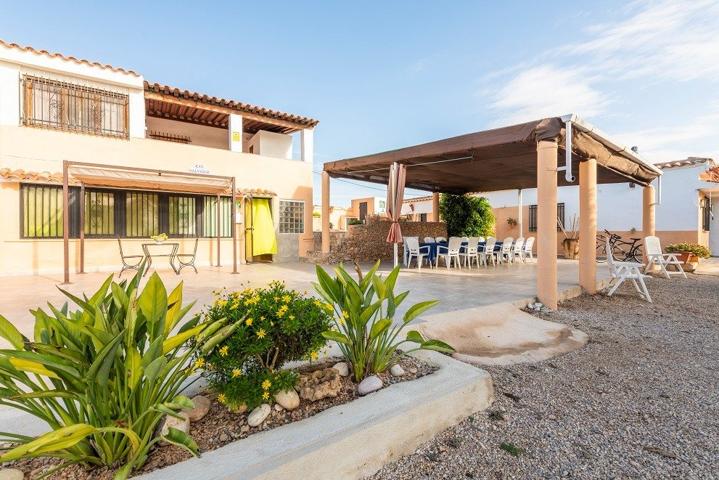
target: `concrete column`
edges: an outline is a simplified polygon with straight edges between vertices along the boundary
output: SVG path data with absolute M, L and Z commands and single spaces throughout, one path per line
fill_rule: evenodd
M 538 141 L 537 148 L 537 275 L 537 299 L 550 309 L 556 309 L 558 304 L 557 267 L 557 158 L 558 150 L 557 141 Z
M 321 249 L 322 253 L 330 253 L 330 178 L 328 172 L 323 171 L 321 175 L 321 212 L 322 236 Z
M 596 244 L 597 222 L 597 164 L 596 159 L 590 159 L 579 164 L 579 269 L 579 284 L 588 293 L 592 294 L 596 293 Z
M 309 163 L 311 165 L 313 164 L 314 156 L 314 148 L 313 129 L 303 129 L 301 132 L 301 157 L 302 161 Z
M 243 120 L 241 116 L 236 114 L 230 114 L 228 122 L 228 150 L 235 152 L 242 152 L 243 136 Z
M 439 206 L 440 202 L 440 193 L 436 192 L 433 192 L 432 197 L 432 221 L 435 222 L 439 222 L 440 220 Z
M 649 185 L 643 188 L 643 214 L 642 233 L 643 237 L 651 236 L 655 236 L 655 191 L 653 185 Z M 646 255 L 643 260 L 646 262 Z
M 524 232 L 523 227 L 523 196 L 522 189 L 518 189 L 518 210 L 517 221 L 519 233 L 518 236 L 524 236 L 523 233 Z

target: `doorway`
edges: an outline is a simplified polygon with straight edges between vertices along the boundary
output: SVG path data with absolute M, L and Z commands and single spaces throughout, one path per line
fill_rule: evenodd
M 273 202 L 268 198 L 248 197 L 245 201 L 244 215 L 245 217 L 245 259 L 248 263 L 257 262 L 271 262 L 274 256 L 277 252 L 277 243 L 271 206 Z

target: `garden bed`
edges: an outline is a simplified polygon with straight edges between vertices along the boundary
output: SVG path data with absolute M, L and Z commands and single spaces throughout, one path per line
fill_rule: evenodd
M 305 419 L 332 407 L 351 402 L 359 397 L 356 384 L 351 380 L 351 376 L 340 377 L 341 389 L 336 397 L 329 397 L 314 401 L 303 400 L 298 408 L 290 411 L 283 409 L 276 404 L 265 421 L 257 427 L 250 427 L 247 422 L 249 412 L 241 413 L 232 413 L 223 405 L 213 399 L 208 414 L 198 421 L 191 424 L 190 433 L 202 452 L 211 451 L 251 435 Z M 398 362 L 406 373 L 401 376 L 393 376 L 388 372 L 378 375 L 383 381 L 385 388 L 393 384 L 414 380 L 435 372 L 438 368 L 413 356 L 402 356 Z M 162 445 L 152 450 L 145 465 L 133 475 L 139 475 L 192 458 L 187 451 L 171 445 Z M 81 466 L 72 466 L 48 478 L 52 479 L 73 480 L 110 480 L 114 471 L 106 468 L 87 469 Z M 26 473 L 26 478 L 35 478 L 59 464 L 58 460 L 47 458 L 37 458 L 8 464 L 2 467 L 19 469 Z M 298 373 L 305 374 L 325 368 L 329 368 L 341 359 L 336 358 L 314 363 L 299 368 Z

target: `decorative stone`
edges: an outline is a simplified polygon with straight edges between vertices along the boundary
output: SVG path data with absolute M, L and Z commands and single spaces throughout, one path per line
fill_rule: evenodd
M 267 418 L 271 412 L 271 407 L 267 404 L 262 404 L 256 408 L 249 414 L 247 422 L 250 427 L 256 427 L 260 425 Z
M 392 376 L 399 377 L 404 376 L 406 372 L 404 370 L 401 365 L 397 364 L 396 364 L 391 367 L 390 372 Z
M 332 368 L 338 371 L 341 377 L 345 377 L 349 375 L 349 367 L 347 363 L 345 362 L 339 362 L 334 365 L 333 366 Z
M 376 375 L 372 375 L 367 377 L 361 381 L 357 388 L 359 395 L 365 395 L 378 390 L 383 387 L 383 383 L 381 379 Z
M 287 410 L 293 410 L 299 407 L 300 403 L 300 399 L 297 393 L 293 388 L 288 390 L 282 391 L 274 395 L 275 401 L 283 408 Z
M 244 425 L 240 428 L 240 432 L 242 433 L 246 433 L 249 432 L 250 427 L 248 425 Z
M 161 433 L 163 436 L 168 434 L 170 428 L 174 428 L 181 431 L 185 433 L 189 433 L 190 423 L 189 419 L 185 413 L 180 413 L 182 418 L 177 418 L 173 416 L 166 416 L 162 426 Z
M 335 397 L 340 393 L 342 385 L 339 372 L 333 368 L 325 368 L 300 376 L 298 384 L 300 398 L 311 401 L 316 401 L 328 397 Z
M 209 411 L 211 402 L 207 397 L 200 395 L 191 398 L 194 404 L 194 408 L 188 409 L 183 410 L 183 414 L 187 416 L 190 422 L 196 422 L 200 420 L 205 417 Z
M 15 469 L 0 469 L 0 480 L 24 480 L 24 474 L 21 470 Z

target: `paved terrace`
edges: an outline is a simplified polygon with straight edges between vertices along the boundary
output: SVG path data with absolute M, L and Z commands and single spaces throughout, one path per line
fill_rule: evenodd
M 526 263 L 459 271 L 455 269 L 449 271 L 444 267 L 434 269 L 424 268 L 420 271 L 413 269 L 403 271 L 398 282 L 398 291 L 410 290 L 411 294 L 405 303 L 414 303 L 424 300 L 439 299 L 441 303 L 427 314 L 456 311 L 486 305 L 508 302 L 520 302 L 533 297 L 536 292 L 536 263 Z M 273 280 L 284 280 L 289 287 L 302 291 L 313 292 L 312 283 L 315 279 L 315 265 L 303 263 L 257 264 L 241 266 L 239 275 L 230 274 L 231 267 L 207 267 L 200 269 L 198 275 L 186 268 L 179 277 L 169 270 L 158 270 L 169 291 L 181 280 L 185 283 L 184 302 L 197 300 L 196 312 L 212 301 L 212 291 L 221 288 L 236 289 L 262 286 Z M 33 318 L 29 312 L 31 308 L 44 307 L 48 301 L 59 307 L 66 300 L 56 287 L 62 280 L 62 273 L 51 276 L 35 276 L 5 277 L 0 292 L 0 314 L 12 321 L 27 337 L 32 335 Z M 85 293 L 89 295 L 99 286 L 109 273 L 88 273 L 81 275 L 72 275 L 72 284 L 62 287 L 75 294 Z M 578 265 L 576 261 L 559 260 L 558 278 L 560 292 L 578 288 Z M 598 279 L 604 279 L 607 275 L 606 267 L 600 265 L 598 269 Z M 133 272 L 125 272 L 123 278 L 129 278 Z M 385 265 L 382 270 L 388 271 L 391 265 Z

